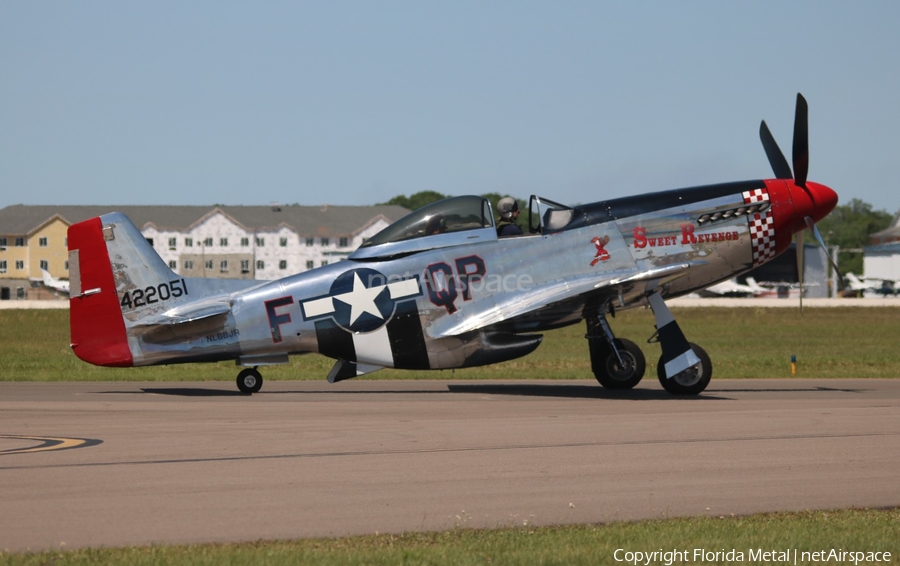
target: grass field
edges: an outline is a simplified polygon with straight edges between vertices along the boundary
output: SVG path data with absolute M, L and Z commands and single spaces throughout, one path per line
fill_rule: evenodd
M 672 310 L 689 340 L 705 348 L 713 362 L 714 379 L 790 377 L 790 357 L 798 356 L 798 377 L 822 378 L 841 377 L 900 378 L 900 308 L 807 308 L 801 316 L 798 310 L 785 308 L 684 308 Z M 78 360 L 69 347 L 67 310 L 4 310 L 0 312 L 0 381 L 119 380 L 167 381 L 233 380 L 237 372 L 233 363 L 171 365 L 134 369 L 98 368 Z M 547 333 L 539 350 L 524 358 L 487 367 L 440 371 L 382 370 L 363 379 L 505 379 L 509 378 L 554 379 L 592 378 L 583 323 Z M 647 378 L 654 378 L 660 346 L 646 343 L 655 326 L 650 310 L 625 311 L 610 321 L 617 336 L 631 339 L 643 348 L 648 362 Z M 295 356 L 288 365 L 263 367 L 264 379 L 324 379 L 334 361 L 318 355 Z
M 147 547 L 12 554 L 0 554 L 0 565 L 58 565 L 115 564 L 148 565 L 178 564 L 195 565 L 229 564 L 234 566 L 264 564 L 354 565 L 443 564 L 466 565 L 577 565 L 630 564 L 616 561 L 625 557 L 624 551 L 637 552 L 688 550 L 690 559 L 670 561 L 675 564 L 764 564 L 783 563 L 770 554 L 769 560 L 754 560 L 750 552 L 797 550 L 797 564 L 818 564 L 855 563 L 851 560 L 833 561 L 802 560 L 804 551 L 891 552 L 890 563 L 896 562 L 900 548 L 900 509 L 764 514 L 745 517 L 707 517 L 582 526 L 475 530 L 459 529 L 436 533 L 420 533 L 241 544 Z M 729 560 L 725 553 L 732 550 L 742 552 L 743 560 Z M 694 549 L 705 551 L 705 560 L 695 559 Z M 667 564 L 664 557 L 649 564 Z

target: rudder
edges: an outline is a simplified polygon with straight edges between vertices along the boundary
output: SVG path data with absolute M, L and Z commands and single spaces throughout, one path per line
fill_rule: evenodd
M 136 354 L 129 342 L 128 328 L 145 317 L 154 315 L 167 308 L 171 308 L 186 299 L 187 290 L 185 281 L 172 272 L 133 223 L 123 213 L 110 213 L 70 226 L 68 232 L 70 276 L 70 327 L 73 349 L 79 358 L 95 365 L 125 367 L 134 365 Z
M 103 225 L 100 216 L 72 225 L 68 229 L 68 239 L 70 282 L 70 324 L 71 346 L 76 355 L 84 361 L 100 366 L 129 367 L 133 365 L 133 358 L 128 343 L 126 329 L 120 308 L 116 285 L 103 232 Z

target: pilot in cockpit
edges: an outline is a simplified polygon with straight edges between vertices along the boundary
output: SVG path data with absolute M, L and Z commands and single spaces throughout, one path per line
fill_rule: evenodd
M 433 214 L 427 221 L 425 229 L 425 235 L 430 235 L 444 233 L 447 229 L 445 220 L 441 214 Z
M 505 197 L 498 202 L 497 209 L 500 217 L 497 226 L 498 237 L 504 237 L 522 235 L 523 231 L 516 223 L 519 214 L 519 210 L 517 202 L 514 198 L 509 197 Z

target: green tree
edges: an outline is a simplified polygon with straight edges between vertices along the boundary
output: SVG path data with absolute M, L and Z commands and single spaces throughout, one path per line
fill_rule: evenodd
M 859 199 L 852 199 L 848 204 L 838 206 L 824 219 L 817 225 L 827 245 L 836 245 L 840 247 L 839 258 L 839 265 L 843 273 L 852 272 L 856 274 L 862 274 L 863 264 L 863 254 L 859 251 L 844 251 L 848 250 L 858 250 L 870 244 L 869 236 L 873 233 L 886 229 L 892 220 L 892 215 L 883 210 L 873 210 L 872 205 Z

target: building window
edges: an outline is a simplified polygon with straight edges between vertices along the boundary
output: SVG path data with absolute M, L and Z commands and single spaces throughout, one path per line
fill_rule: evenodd
M 222 260 L 221 259 L 219 268 L 220 272 L 224 272 L 222 273 L 228 272 L 229 268 L 229 264 L 228 260 Z
M 68 273 L 69 267 L 69 262 L 67 259 L 64 263 L 64 268 Z
M 241 272 L 244 273 L 249 273 L 250 271 L 250 260 L 241 260 Z
M 265 267 L 265 262 L 262 260 L 257 260 L 256 263 L 256 269 L 259 270 L 263 270 Z
M 321 246 L 328 246 L 329 244 L 329 238 L 321 238 L 320 241 Z
M 204 246 L 208 247 L 212 247 L 213 245 L 213 238 L 209 237 L 211 238 L 205 238 L 203 244 Z
M 8 241 L 6 237 L 0 237 L 0 247 L 7 247 L 7 241 Z
M 22 300 L 26 298 L 25 288 L 23 287 L 17 287 L 16 290 L 16 296 L 17 300 Z
M 47 247 L 48 245 L 48 238 L 46 237 L 40 237 L 39 240 L 39 247 Z
M 7 271 L 7 261 L 5 260 L 0 260 L 0 273 L 6 273 Z
M 222 247 L 227 247 L 228 245 L 228 239 L 226 238 L 220 238 L 220 243 L 218 244 Z
M 177 261 L 175 260 L 170 260 L 168 263 L 169 268 L 173 270 L 177 268 Z
M 41 269 L 44 270 L 49 270 L 49 262 L 46 260 L 40 260 L 39 264 Z
M 323 266 L 327 266 L 328 264 L 328 260 L 322 260 L 320 265 Z
M 191 238 L 186 238 L 185 237 L 184 242 L 185 247 L 193 247 L 193 239 Z
M 314 244 L 314 238 L 306 238 L 305 243 L 306 246 L 308 247 L 312 247 Z
M 282 247 L 286 247 L 288 242 L 288 240 L 286 237 L 282 237 L 279 241 L 279 245 Z
M 168 239 L 168 244 L 170 249 L 172 250 L 176 249 L 177 243 L 177 238 L 173 237 L 172 237 Z
M 24 268 L 24 260 L 16 260 L 15 265 L 16 270 L 23 270 Z
M 214 261 L 212 260 L 206 260 L 204 265 L 206 270 L 212 270 L 214 267 Z
M 259 247 L 261 247 L 265 245 L 265 239 L 261 237 L 256 237 L 255 240 L 255 245 Z
M 192 260 L 185 260 L 183 264 L 185 270 L 193 270 L 194 266 Z
M 314 261 L 310 260 L 307 260 L 306 263 L 306 269 L 313 269 L 314 267 Z
M 23 237 L 16 237 L 15 240 L 15 246 L 18 247 L 23 247 L 25 244 L 25 238 Z
M 241 240 L 240 245 L 243 247 L 248 247 L 249 245 L 249 238 L 245 237 L 244 236 Z
M 285 260 L 280 260 L 279 263 L 279 269 L 283 270 L 287 269 L 287 261 Z
M 339 241 L 339 246 L 342 247 L 346 247 L 349 245 L 348 238 L 346 237 L 341 237 Z

